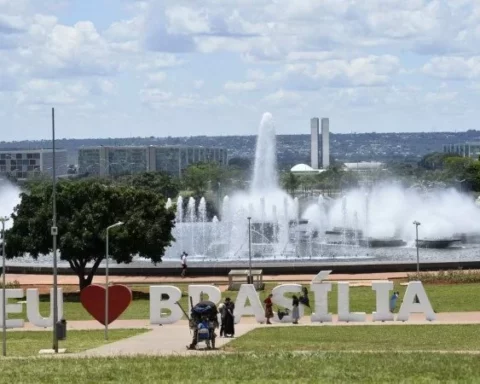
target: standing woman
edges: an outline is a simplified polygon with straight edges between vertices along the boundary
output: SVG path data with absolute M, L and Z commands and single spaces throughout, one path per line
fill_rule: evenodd
M 265 306 L 265 310 L 266 324 L 271 324 L 270 319 L 273 318 L 273 304 L 271 298 L 274 296 L 271 294 L 269 294 L 267 298 L 264 300 Z
M 224 336 L 227 337 L 234 337 L 235 333 L 234 324 L 234 310 L 235 306 L 234 304 L 228 296 L 225 301 L 225 319 Z
M 292 306 L 292 316 L 293 324 L 298 324 L 299 317 L 299 300 L 297 296 L 295 295 L 293 295 Z

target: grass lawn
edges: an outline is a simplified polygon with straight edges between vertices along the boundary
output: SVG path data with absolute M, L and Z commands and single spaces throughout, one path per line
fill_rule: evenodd
M 424 284 L 425 288 L 435 311 L 440 312 L 475 311 L 480 311 L 480 284 L 466 284 L 450 285 Z M 119 319 L 149 319 L 149 311 L 148 286 L 134 286 L 135 296 L 131 305 L 122 315 Z M 350 294 L 351 310 L 372 313 L 375 309 L 375 292 L 369 287 L 350 287 Z M 78 301 L 78 295 L 70 295 L 64 297 L 64 315 L 67 320 L 87 320 L 92 318 Z M 337 287 L 334 283 L 329 298 L 329 309 L 331 313 L 337 313 Z M 43 316 L 48 316 L 50 310 L 49 303 L 49 296 L 45 296 L 40 303 L 40 311 Z M 177 285 L 184 293 L 181 302 L 184 309 L 188 309 L 187 300 L 187 284 Z M 266 290 L 259 292 L 262 302 L 276 284 L 267 284 Z M 224 298 L 228 296 L 235 300 L 237 292 L 226 292 L 221 293 Z M 402 298 L 406 288 L 397 284 L 394 289 L 400 291 L 400 299 Z M 310 310 L 306 307 L 305 314 L 310 316 Z M 25 307 L 24 312 L 20 317 L 26 318 Z M 15 318 L 15 315 L 10 315 L 10 318 Z
M 248 383 L 330 383 L 334 382 L 357 383 L 384 383 L 477 382 L 480 378 L 480 358 L 474 355 L 411 353 L 381 353 L 377 354 L 363 353 L 318 353 L 302 355 L 287 353 L 259 354 L 208 355 L 189 357 L 129 357 L 82 359 L 73 358 L 63 359 L 32 359 L 27 362 L 0 360 L 0 369 L 7 382 L 36 383 L 67 383 L 72 384 L 99 383 Z
M 425 351 L 429 350 L 446 351 L 462 351 L 467 350 L 480 351 L 480 344 L 478 340 L 480 325 L 397 325 L 369 326 L 365 325 L 340 327 L 336 326 L 310 326 L 259 328 L 252 331 L 240 338 L 234 340 L 223 348 L 229 351 L 262 353 L 273 350 L 280 351 L 399 351 Z
M 67 339 L 63 341 L 59 341 L 59 348 L 66 348 L 67 353 L 74 353 L 83 351 L 126 338 L 148 331 L 144 329 L 119 329 L 109 330 L 109 339 L 106 343 L 104 339 L 104 330 L 74 331 L 67 331 Z M 7 356 L 37 356 L 40 349 L 48 349 L 52 348 L 52 332 L 42 331 L 9 331 L 7 334 Z

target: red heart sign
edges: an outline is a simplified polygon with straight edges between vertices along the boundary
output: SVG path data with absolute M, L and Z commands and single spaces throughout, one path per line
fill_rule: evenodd
M 94 318 L 102 324 L 105 325 L 105 288 L 104 286 L 93 284 L 81 290 L 80 299 L 83 306 Z M 132 292 L 129 287 L 122 285 L 113 285 L 108 288 L 109 303 L 108 310 L 108 324 L 109 324 L 116 320 L 129 306 L 132 300 Z

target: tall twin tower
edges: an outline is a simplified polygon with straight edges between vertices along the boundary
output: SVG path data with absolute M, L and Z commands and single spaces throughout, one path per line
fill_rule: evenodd
M 314 169 L 319 169 L 319 142 L 321 142 L 322 150 L 322 160 L 321 165 L 323 169 L 327 169 L 330 165 L 329 160 L 330 160 L 329 141 L 329 118 L 322 118 L 321 121 L 321 139 L 319 139 L 319 118 L 311 118 L 311 167 Z

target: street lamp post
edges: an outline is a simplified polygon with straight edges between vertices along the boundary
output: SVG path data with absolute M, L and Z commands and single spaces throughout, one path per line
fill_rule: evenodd
M 57 234 L 58 236 L 57 219 L 56 194 L 56 160 L 55 137 L 55 121 L 54 108 L 52 108 L 52 175 L 53 179 L 52 192 L 52 222 L 51 233 L 53 240 L 53 349 L 55 353 L 58 353 L 58 337 L 56 329 L 57 329 L 58 315 L 58 303 L 57 280 Z
M 252 276 L 252 267 L 251 248 L 251 217 L 247 217 L 248 221 L 248 226 L 249 224 L 248 230 L 249 248 L 249 270 L 248 283 L 251 284 L 253 283 Z
M 6 356 L 6 288 L 5 290 L 6 282 L 6 268 L 5 270 L 6 264 L 5 239 L 5 223 L 10 219 L 6 217 L 0 219 L 1 224 L 2 222 L 2 290 L 3 294 L 2 303 L 2 350 L 3 356 Z
M 417 275 L 418 275 L 420 271 L 419 258 L 419 251 L 418 234 L 418 226 L 422 224 L 421 223 L 417 221 L 414 221 L 413 223 L 416 227 L 416 244 L 417 262 Z
M 106 251 L 105 260 L 106 258 L 105 275 L 106 278 L 105 283 L 105 325 L 104 323 L 105 329 L 105 340 L 108 340 L 108 320 L 109 298 L 108 290 L 109 282 L 109 276 L 108 272 L 109 262 L 109 230 L 116 227 L 123 225 L 123 222 L 118 222 L 106 228 Z

